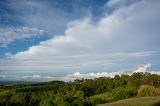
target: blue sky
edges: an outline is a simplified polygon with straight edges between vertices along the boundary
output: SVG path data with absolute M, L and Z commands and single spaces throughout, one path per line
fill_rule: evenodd
M 41 80 L 45 81 L 57 79 L 60 80 L 65 80 L 84 76 L 85 77 L 94 77 L 126 73 L 139 72 L 144 72 L 148 71 L 154 73 L 159 73 L 160 67 L 160 29 L 159 31 L 160 23 L 160 13 L 158 12 L 160 3 L 159 0 L 116 0 L 20 0 L 1 0 L 0 3 L 0 80 L 34 80 L 38 81 Z
M 5 52 L 15 53 L 22 50 L 26 50 L 29 46 L 35 45 L 42 41 L 46 40 L 54 36 L 59 34 L 63 34 L 67 23 L 72 20 L 81 18 L 86 17 L 90 14 L 94 15 L 95 20 L 103 14 L 103 7 L 106 2 L 106 0 L 101 0 L 101 3 L 97 0 L 89 1 L 91 0 L 84 0 L 86 1 L 78 0 L 77 1 L 71 0 L 67 1 L 61 0 L 52 0 L 54 1 L 48 0 L 38 0 L 40 1 L 32 0 L 21 0 L 23 1 L 15 0 L 12 1 L 8 0 L 1 0 L 0 3 L 0 26 L 3 28 L 10 28 L 7 30 L 11 30 L 15 28 L 20 29 L 24 27 L 34 28 L 41 29 L 45 32 L 42 36 L 27 38 L 27 41 L 26 39 L 18 40 L 13 41 L 12 44 L 10 42 L 7 46 L 7 48 L 1 48 L 0 57 L 4 57 L 5 56 Z M 3 44 L 0 45 L 1 46 L 3 46 Z

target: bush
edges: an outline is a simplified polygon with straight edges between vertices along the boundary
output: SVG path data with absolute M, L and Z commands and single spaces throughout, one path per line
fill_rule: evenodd
M 83 105 L 84 106 L 93 106 L 93 104 L 90 100 L 90 98 L 89 100 L 88 98 L 84 100 Z
M 112 93 L 107 92 L 105 93 L 104 93 L 96 95 L 90 97 L 90 99 L 93 105 L 102 104 L 102 103 L 106 103 L 110 102 L 112 98 L 110 97 L 112 97 L 111 94 Z
M 83 104 L 81 100 L 76 99 L 72 102 L 73 106 L 83 106 Z
M 119 88 L 115 89 L 112 91 L 114 99 L 115 100 L 125 99 L 131 97 L 135 96 L 137 92 L 136 91 L 136 90 L 129 88 Z
M 100 98 L 93 98 L 92 100 L 92 104 L 96 105 L 97 104 L 101 104 L 106 102 L 102 102 L 104 101 Z
M 156 96 L 160 95 L 160 89 L 156 88 L 153 86 L 146 85 L 142 85 L 138 90 L 138 96 Z

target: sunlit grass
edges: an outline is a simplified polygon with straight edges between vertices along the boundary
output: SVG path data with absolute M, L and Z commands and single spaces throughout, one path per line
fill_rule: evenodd
M 160 106 L 160 96 L 156 96 L 154 97 L 145 97 L 133 98 L 122 100 L 120 100 L 116 102 L 110 103 L 99 105 L 97 106 Z

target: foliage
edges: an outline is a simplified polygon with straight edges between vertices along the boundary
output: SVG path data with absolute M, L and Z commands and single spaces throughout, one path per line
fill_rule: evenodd
M 17 84 L 7 83 L 0 85 L 0 106 L 91 106 L 99 104 L 112 102 L 117 100 L 124 99 L 137 96 L 153 96 L 160 95 L 160 75 L 153 74 L 147 73 L 135 73 L 130 76 L 128 75 L 117 75 L 113 78 L 107 77 L 103 77 L 92 79 L 78 79 L 73 82 L 69 82 L 55 81 L 40 83 L 28 83 L 30 84 L 25 83 Z
M 138 93 L 134 90 L 136 89 L 128 88 L 116 88 L 112 91 L 114 99 L 116 100 L 125 99 L 131 97 L 133 97 Z
M 146 85 L 142 85 L 138 90 L 138 96 L 160 96 L 160 89 L 156 88 L 153 86 Z

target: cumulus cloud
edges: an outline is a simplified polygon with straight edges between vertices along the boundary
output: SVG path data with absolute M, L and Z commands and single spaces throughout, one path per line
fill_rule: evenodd
M 53 57 L 56 55 L 70 55 L 98 53 L 120 52 L 123 51 L 125 52 L 130 51 L 142 50 L 147 46 L 153 45 L 152 43 L 156 40 L 158 36 L 155 34 L 159 32 L 157 28 L 152 31 L 154 27 L 158 27 L 154 24 L 153 26 L 151 24 L 146 22 L 149 22 L 154 20 L 152 19 L 156 18 L 157 20 L 160 15 L 150 13 L 156 11 L 158 7 L 156 7 L 156 2 L 153 3 L 148 1 L 142 1 L 144 2 L 139 2 L 128 7 L 123 7 L 117 10 L 112 14 L 110 16 L 106 16 L 99 21 L 96 25 L 91 23 L 93 22 L 88 18 L 87 18 L 83 20 L 76 20 L 69 23 L 64 35 L 60 35 L 55 37 L 51 39 L 40 43 L 40 45 L 34 46 L 29 48 L 29 50 L 18 53 L 14 56 L 17 58 L 27 58 L 39 56 L 40 58 L 44 53 L 47 57 L 46 53 Z M 145 10 L 150 10 L 150 12 L 146 14 Z M 153 27 L 152 30 L 151 28 L 150 30 L 151 26 Z M 137 13 L 137 10 L 141 10 L 139 11 Z M 150 39 L 151 37 L 152 35 L 152 39 Z M 152 49 L 148 47 L 147 47 L 147 48 Z
M 42 35 L 44 32 L 45 31 L 36 28 L 24 27 L 0 27 L 0 33 L 1 31 L 0 36 L 0 47 L 5 47 L 9 44 L 17 40 L 27 39 L 33 37 Z
M 146 72 L 149 67 L 151 67 L 151 63 L 147 63 L 149 64 L 145 64 L 136 68 L 133 72 Z
M 122 6 L 114 10 L 112 14 L 106 15 L 100 19 L 97 23 L 93 23 L 90 18 L 86 18 L 79 20 L 75 20 L 68 23 L 67 28 L 64 33 L 64 35 L 58 35 L 48 40 L 42 42 L 38 45 L 29 47 L 29 50 L 19 52 L 15 54 L 9 56 L 8 60 L 1 62 L 0 60 L 1 70 L 25 70 L 25 71 L 29 70 L 40 71 L 49 70 L 52 72 L 62 72 L 80 69 L 100 70 L 108 65 L 112 65 L 117 63 L 117 61 L 124 62 L 124 60 L 134 59 L 133 60 L 137 58 L 146 57 L 154 55 L 159 52 L 153 50 L 157 50 L 157 45 L 159 41 L 160 37 L 156 35 L 160 35 L 159 28 L 160 14 L 156 11 L 160 9 L 158 0 L 153 1 L 142 0 L 137 2 L 130 5 Z

